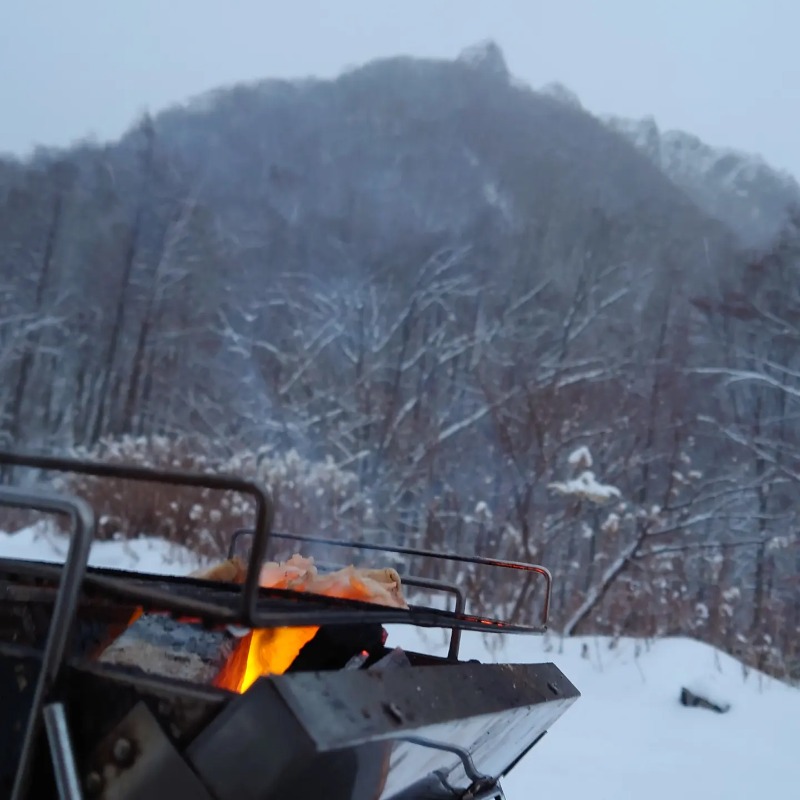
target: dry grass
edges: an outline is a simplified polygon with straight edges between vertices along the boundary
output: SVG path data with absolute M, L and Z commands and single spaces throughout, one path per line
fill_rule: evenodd
M 127 464 L 183 471 L 230 474 L 259 483 L 270 492 L 276 507 L 276 529 L 313 533 L 322 530 L 334 533 L 357 523 L 361 512 L 355 476 L 338 468 L 330 461 L 320 463 L 307 461 L 293 451 L 279 455 L 267 450 L 227 457 L 208 455 L 214 449 L 160 437 L 152 438 L 127 438 L 117 441 L 102 441 L 94 448 L 74 453 L 82 457 L 107 463 Z M 236 493 L 136 481 L 103 479 L 80 475 L 70 475 L 58 480 L 58 486 L 87 500 L 96 511 L 98 523 L 98 539 L 155 535 L 186 546 L 204 555 L 215 556 L 225 553 L 233 530 L 253 525 L 254 513 L 252 499 Z M 340 510 L 347 501 L 350 510 Z

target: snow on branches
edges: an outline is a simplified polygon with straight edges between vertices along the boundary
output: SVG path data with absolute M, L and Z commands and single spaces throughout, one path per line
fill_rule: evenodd
M 593 464 L 593 460 L 589 447 L 581 446 L 569 454 L 567 461 L 571 467 L 582 470 L 576 477 L 562 482 L 553 482 L 547 485 L 549 489 L 562 495 L 575 497 L 599 504 L 603 504 L 615 499 L 620 499 L 622 495 L 619 489 L 612 485 L 599 482 L 594 473 L 590 468 Z

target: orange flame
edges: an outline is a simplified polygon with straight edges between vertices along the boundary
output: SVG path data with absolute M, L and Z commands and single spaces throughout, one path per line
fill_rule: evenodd
M 272 674 L 283 674 L 291 665 L 306 643 L 312 639 L 318 630 L 317 625 L 307 627 L 287 627 L 253 630 L 242 639 L 215 681 L 217 687 L 240 693 L 245 692 L 259 677 Z
M 309 593 L 319 595 L 364 601 L 398 607 L 407 607 L 400 590 L 400 578 L 394 570 L 358 570 L 352 566 L 324 575 L 318 574 L 312 560 L 296 555 L 285 564 L 269 563 L 263 567 L 260 577 L 261 586 Z M 283 674 L 292 664 L 302 649 L 318 632 L 317 626 L 251 630 L 239 643 L 215 681 L 215 686 L 243 694 L 260 676 Z M 240 577 L 241 570 L 235 574 Z

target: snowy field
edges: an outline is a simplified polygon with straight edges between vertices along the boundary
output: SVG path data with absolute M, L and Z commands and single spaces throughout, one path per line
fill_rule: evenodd
M 800 691 L 743 667 L 738 661 L 708 646 L 686 639 L 669 639 L 648 643 L 626 639 L 614 643 L 606 638 L 506 637 L 502 651 L 487 648 L 481 636 L 466 634 L 462 646 L 462 656 L 488 661 L 524 662 L 553 661 L 583 694 L 503 783 L 508 800 L 526 800 L 537 797 L 560 800 L 745 800 L 759 797 L 800 798 Z M 92 549 L 92 565 L 168 574 L 184 574 L 198 565 L 192 553 L 152 538 L 125 542 L 100 542 Z M 63 560 L 67 540 L 36 526 L 11 535 L 0 533 L 0 556 L 53 561 Z M 726 715 L 680 705 L 678 701 L 681 686 L 701 687 L 732 706 Z M 393 628 L 389 642 L 444 651 L 444 641 L 435 633 Z
M 573 638 L 506 636 L 502 652 L 490 653 L 479 635 L 464 634 L 461 657 L 477 658 L 485 662 L 554 662 L 582 694 L 527 757 L 502 781 L 508 800 L 543 798 L 560 800 L 751 800 L 758 797 L 800 798 L 800 691 L 744 668 L 739 662 L 707 645 L 683 637 L 647 643 L 623 638 L 615 644 L 606 637 Z M 689 688 L 704 688 L 711 697 L 732 704 L 726 715 L 679 705 L 680 688 L 685 685 Z M 411 648 L 419 632 L 400 634 Z

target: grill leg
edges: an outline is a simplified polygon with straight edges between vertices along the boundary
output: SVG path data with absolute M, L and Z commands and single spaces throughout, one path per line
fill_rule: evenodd
M 59 800 L 83 800 L 68 726 L 64 706 L 60 703 L 53 703 L 44 707 L 43 714 L 58 791 Z

